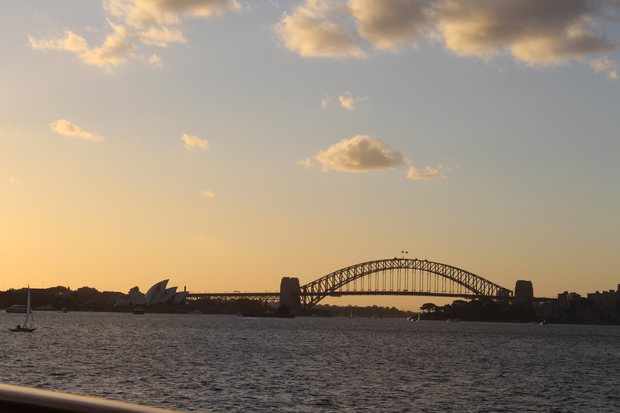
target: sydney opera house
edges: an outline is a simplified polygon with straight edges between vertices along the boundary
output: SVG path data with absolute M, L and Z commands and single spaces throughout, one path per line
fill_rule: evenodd
M 177 292 L 177 287 L 166 288 L 169 280 L 163 280 L 153 285 L 145 294 L 139 291 L 138 287 L 132 288 L 129 292 L 129 299 L 115 298 L 116 304 L 118 306 L 126 305 L 141 306 L 148 306 L 160 304 L 179 304 L 184 300 L 188 293 L 187 291 Z

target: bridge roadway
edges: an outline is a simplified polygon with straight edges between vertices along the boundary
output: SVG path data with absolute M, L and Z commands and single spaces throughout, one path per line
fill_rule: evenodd
M 280 292 L 239 292 L 229 293 L 226 292 L 222 293 L 189 293 L 185 299 L 192 300 L 207 299 L 225 301 L 230 301 L 243 299 L 254 300 L 258 300 L 270 302 L 278 302 L 281 297 Z M 406 291 L 343 291 L 339 292 L 322 294 L 331 297 L 380 295 L 397 296 L 419 296 L 442 297 L 447 297 L 473 299 L 480 298 L 480 295 L 474 294 L 439 293 L 429 292 Z M 488 296 L 484 298 L 495 299 L 505 299 L 505 296 Z M 302 292 L 299 297 L 312 297 L 316 295 Z

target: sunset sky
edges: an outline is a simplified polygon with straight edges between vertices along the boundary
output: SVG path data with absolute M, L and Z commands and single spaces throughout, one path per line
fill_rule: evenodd
M 617 261 L 620 240 L 620 0 L 251 0 L 113 0 L 103 1 L 0 1 L 0 288 L 82 286 L 125 292 L 137 285 L 143 291 L 161 279 L 192 292 L 277 291 L 282 276 L 298 277 L 303 284 L 356 263 L 402 255 L 457 266 L 512 290 L 518 278 L 533 281 L 535 296 L 553 296 L 566 290 L 582 293 L 619 288 L 620 276 Z M 391 305 L 412 310 L 436 298 L 366 298 L 329 300 L 330 304 Z

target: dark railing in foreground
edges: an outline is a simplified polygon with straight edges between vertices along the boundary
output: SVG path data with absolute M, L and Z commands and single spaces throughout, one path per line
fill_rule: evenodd
M 130 413 L 172 413 L 176 411 L 152 407 L 86 396 L 75 395 L 47 390 L 4 384 L 0 384 L 0 412 L 5 413 L 31 412 L 44 413 L 119 413 L 123 412 Z

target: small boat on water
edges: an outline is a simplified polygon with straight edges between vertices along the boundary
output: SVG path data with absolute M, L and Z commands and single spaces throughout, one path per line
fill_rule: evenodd
M 32 311 L 31 302 L 30 289 L 28 285 L 27 297 L 26 314 L 26 318 L 23 324 L 19 325 L 15 328 L 8 328 L 12 332 L 32 332 L 36 330 L 36 328 L 34 325 L 34 317 Z
M 26 313 L 27 311 L 27 306 L 22 304 L 16 304 L 5 310 L 8 313 Z

